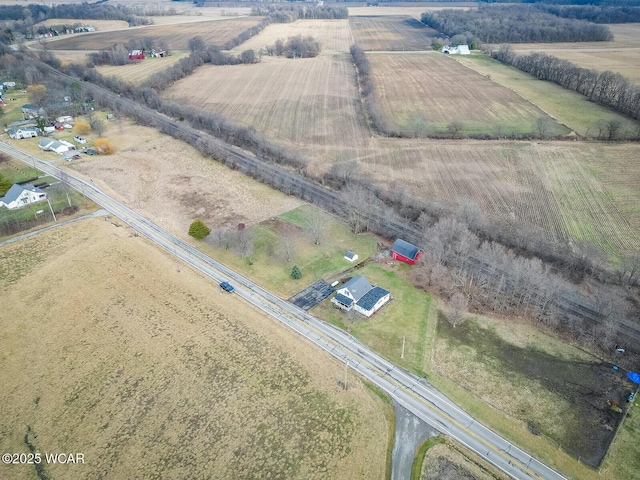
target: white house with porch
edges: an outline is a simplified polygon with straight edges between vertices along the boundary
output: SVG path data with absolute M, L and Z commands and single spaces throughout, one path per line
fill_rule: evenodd
M 337 294 L 330 300 L 334 305 L 343 310 L 348 311 L 352 309 L 369 318 L 390 300 L 390 292 L 380 287 L 371 285 L 363 275 L 353 278 L 337 290 Z
M 29 184 L 22 185 L 14 184 L 6 193 L 4 197 L 0 197 L 0 206 L 3 206 L 9 209 L 16 209 L 40 201 L 46 200 L 46 193 L 39 188 Z

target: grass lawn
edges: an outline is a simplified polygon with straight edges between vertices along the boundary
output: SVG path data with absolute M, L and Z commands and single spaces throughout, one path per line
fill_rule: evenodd
M 6 128 L 10 123 L 23 119 L 23 114 L 21 108 L 24 104 L 30 103 L 30 101 L 27 93 L 22 93 L 20 89 L 15 88 L 11 88 L 6 91 L 4 96 L 5 102 L 4 108 L 4 114 L 0 118 L 1 124 Z M 14 98 L 16 100 L 9 100 Z
M 311 313 L 349 331 L 357 338 L 388 359 L 420 375 L 424 375 L 427 358 L 426 339 L 431 297 L 424 292 L 413 288 L 409 282 L 404 279 L 402 274 L 411 267 L 394 261 L 387 269 L 380 265 L 373 263 L 368 264 L 353 274 L 362 274 L 372 283 L 390 291 L 394 299 L 368 320 L 360 316 L 351 316 L 333 307 L 328 299 L 312 309 Z M 404 358 L 401 358 L 403 337 L 405 338 Z
M 607 108 L 592 102 L 582 95 L 550 82 L 540 80 L 513 67 L 505 65 L 481 53 L 467 56 L 456 56 L 456 60 L 468 67 L 484 75 L 488 75 L 493 81 L 513 90 L 539 107 L 553 117 L 566 125 L 580 135 L 594 134 L 591 130 L 597 121 L 616 119 L 623 123 L 622 131 L 627 131 L 633 134 L 637 134 L 638 126 L 636 122 Z
M 0 174 L 6 179 L 13 184 L 16 183 L 21 183 L 35 178 L 42 174 L 42 172 L 21 162 L 14 160 L 8 160 L 10 161 L 0 163 Z
M 320 278 L 329 280 L 354 265 L 343 258 L 347 249 L 357 252 L 362 261 L 377 252 L 377 238 L 371 234 L 352 235 L 347 226 L 334 217 L 323 212 L 310 205 L 304 205 L 273 219 L 250 228 L 250 233 L 253 237 L 254 253 L 250 257 L 244 258 L 232 250 L 211 245 L 211 239 L 198 247 L 204 251 L 265 287 L 284 297 L 288 298 Z M 323 240 L 316 246 L 308 232 L 308 223 L 314 215 L 319 215 L 324 227 Z M 284 245 L 284 231 L 291 235 L 291 262 L 287 261 L 286 249 Z M 291 270 L 294 265 L 298 265 L 304 276 L 298 280 L 291 279 Z

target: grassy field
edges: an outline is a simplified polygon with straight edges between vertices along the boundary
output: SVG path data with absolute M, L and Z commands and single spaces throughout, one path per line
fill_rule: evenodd
M 423 54 L 372 54 L 368 55 L 376 91 L 376 102 L 381 113 L 391 127 L 411 136 L 421 136 L 446 133 L 447 124 L 458 122 L 465 128 L 459 135 L 504 135 L 537 134 L 536 123 L 538 119 L 545 118 L 549 124 L 547 135 L 552 136 L 567 134 L 569 130 L 551 119 L 540 109 L 511 90 L 500 85 L 438 52 Z
M 160 58 L 148 58 L 143 61 L 121 66 L 107 66 L 107 65 L 96 67 L 96 70 L 103 75 L 110 76 L 114 76 L 122 79 L 130 83 L 137 85 L 141 83 L 153 74 L 161 71 L 169 67 L 188 54 L 185 52 L 173 52 L 171 56 Z
M 268 45 L 273 45 L 279 39 L 285 40 L 289 37 L 300 35 L 305 36 L 311 36 L 321 43 L 321 54 L 332 54 L 336 52 L 344 53 L 349 51 L 350 46 L 354 43 L 348 20 L 344 19 L 336 20 L 315 19 L 311 20 L 298 20 L 291 23 L 273 23 L 266 28 L 259 34 L 253 37 L 236 48 L 238 50 L 242 50 L 251 49 L 258 50 L 262 49 Z
M 428 27 L 411 16 L 376 16 L 356 17 L 350 16 L 349 25 L 353 34 L 354 42 L 366 51 L 411 51 L 430 50 L 432 39 L 439 33 L 435 30 Z
M 402 273 L 409 268 L 405 265 L 394 261 L 389 264 L 370 263 L 351 273 L 351 276 L 364 275 L 371 284 L 379 286 L 391 292 L 393 300 L 368 320 L 348 315 L 332 306 L 328 298 L 312 309 L 312 313 L 350 332 L 366 344 L 390 360 L 421 375 L 425 372 L 428 353 L 426 346 L 427 325 L 430 320 L 431 297 L 425 293 L 414 289 L 403 277 Z M 403 338 L 405 338 L 404 358 L 401 358 Z
M 254 253 L 249 257 L 243 258 L 232 249 L 211 245 L 213 238 L 207 240 L 208 245 L 202 245 L 202 250 L 267 288 L 286 298 L 300 291 L 320 278 L 327 280 L 331 283 L 336 276 L 354 265 L 343 258 L 346 250 L 356 251 L 362 261 L 377 252 L 377 238 L 370 234 L 353 235 L 346 225 L 329 215 L 310 205 L 304 205 L 277 217 L 266 221 L 252 227 L 250 233 L 254 242 Z M 310 231 L 310 224 L 315 215 L 319 215 L 323 230 L 321 245 L 315 245 Z M 284 240 L 285 235 L 291 235 L 291 261 L 287 262 L 287 255 Z M 296 280 L 291 278 L 292 265 L 298 265 L 303 275 L 302 279 Z M 216 237 L 214 232 L 210 237 Z
M 221 46 L 240 33 L 258 24 L 262 20 L 260 16 L 234 19 L 213 20 L 188 24 L 188 28 L 181 24 L 155 25 L 108 32 L 99 32 L 55 38 L 48 41 L 47 46 L 52 50 L 98 50 L 107 48 L 119 43 L 127 43 L 133 40 L 140 40 L 144 38 L 152 38 L 155 42 L 162 41 L 166 42 L 170 50 L 188 51 L 188 40 L 195 36 L 201 36 L 205 42 Z
M 33 466 L 0 465 L 1 478 L 148 478 L 160 476 L 178 478 L 384 478 L 388 436 L 387 423 L 377 396 L 352 375 L 347 392 L 339 385 L 343 369 L 333 359 L 234 296 L 223 296 L 213 284 L 188 269 L 176 272 L 175 261 L 126 229 L 97 218 L 68 225 L 0 249 L 0 287 L 4 293 L 0 341 L 0 380 L 5 387 L 0 393 L 0 446 L 3 452 L 27 453 L 30 445 L 36 452 L 82 452 L 85 465 L 46 465 L 37 475 Z
M 534 51 L 543 52 L 572 62 L 581 67 L 601 71 L 607 70 L 619 73 L 634 83 L 640 83 L 640 24 L 612 24 L 606 25 L 614 35 L 614 40 L 610 42 L 564 43 L 527 44 L 512 44 L 514 51 L 518 53 L 528 53 Z
M 513 67 L 507 66 L 483 54 L 477 54 L 466 56 L 456 56 L 455 59 L 464 65 L 491 79 L 492 81 L 511 89 L 540 108 L 552 117 L 564 124 L 580 135 L 585 136 L 594 135 L 594 126 L 600 120 L 608 121 L 614 119 L 620 121 L 622 125 L 622 130 L 631 136 L 637 135 L 638 129 L 638 123 L 607 108 L 588 101 L 586 97 L 549 82 L 541 81 Z

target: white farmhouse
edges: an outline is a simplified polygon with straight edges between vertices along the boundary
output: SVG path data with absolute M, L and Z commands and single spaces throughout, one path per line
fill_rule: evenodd
M 37 137 L 38 133 L 36 129 L 31 127 L 21 127 L 17 128 L 8 128 L 7 132 L 10 138 L 15 139 L 20 139 Z
M 44 200 L 46 199 L 46 193 L 37 187 L 30 184 L 21 185 L 15 184 L 6 192 L 5 197 L 0 197 L 0 206 L 3 206 L 9 209 L 13 209 L 20 208 L 26 205 Z
M 352 309 L 367 317 L 371 316 L 390 300 L 390 292 L 380 287 L 371 285 L 365 277 L 361 275 L 352 279 L 337 290 L 337 294 L 331 300 L 332 303 L 343 310 L 348 311 Z

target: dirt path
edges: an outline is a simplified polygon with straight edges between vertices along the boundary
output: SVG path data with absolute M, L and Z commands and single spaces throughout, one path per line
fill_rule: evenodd
M 392 455 L 392 480 L 409 480 L 414 459 L 415 452 L 422 442 L 431 437 L 439 435 L 437 431 L 419 419 L 407 410 L 394 402 L 394 409 L 396 417 L 396 430 L 394 447 Z

